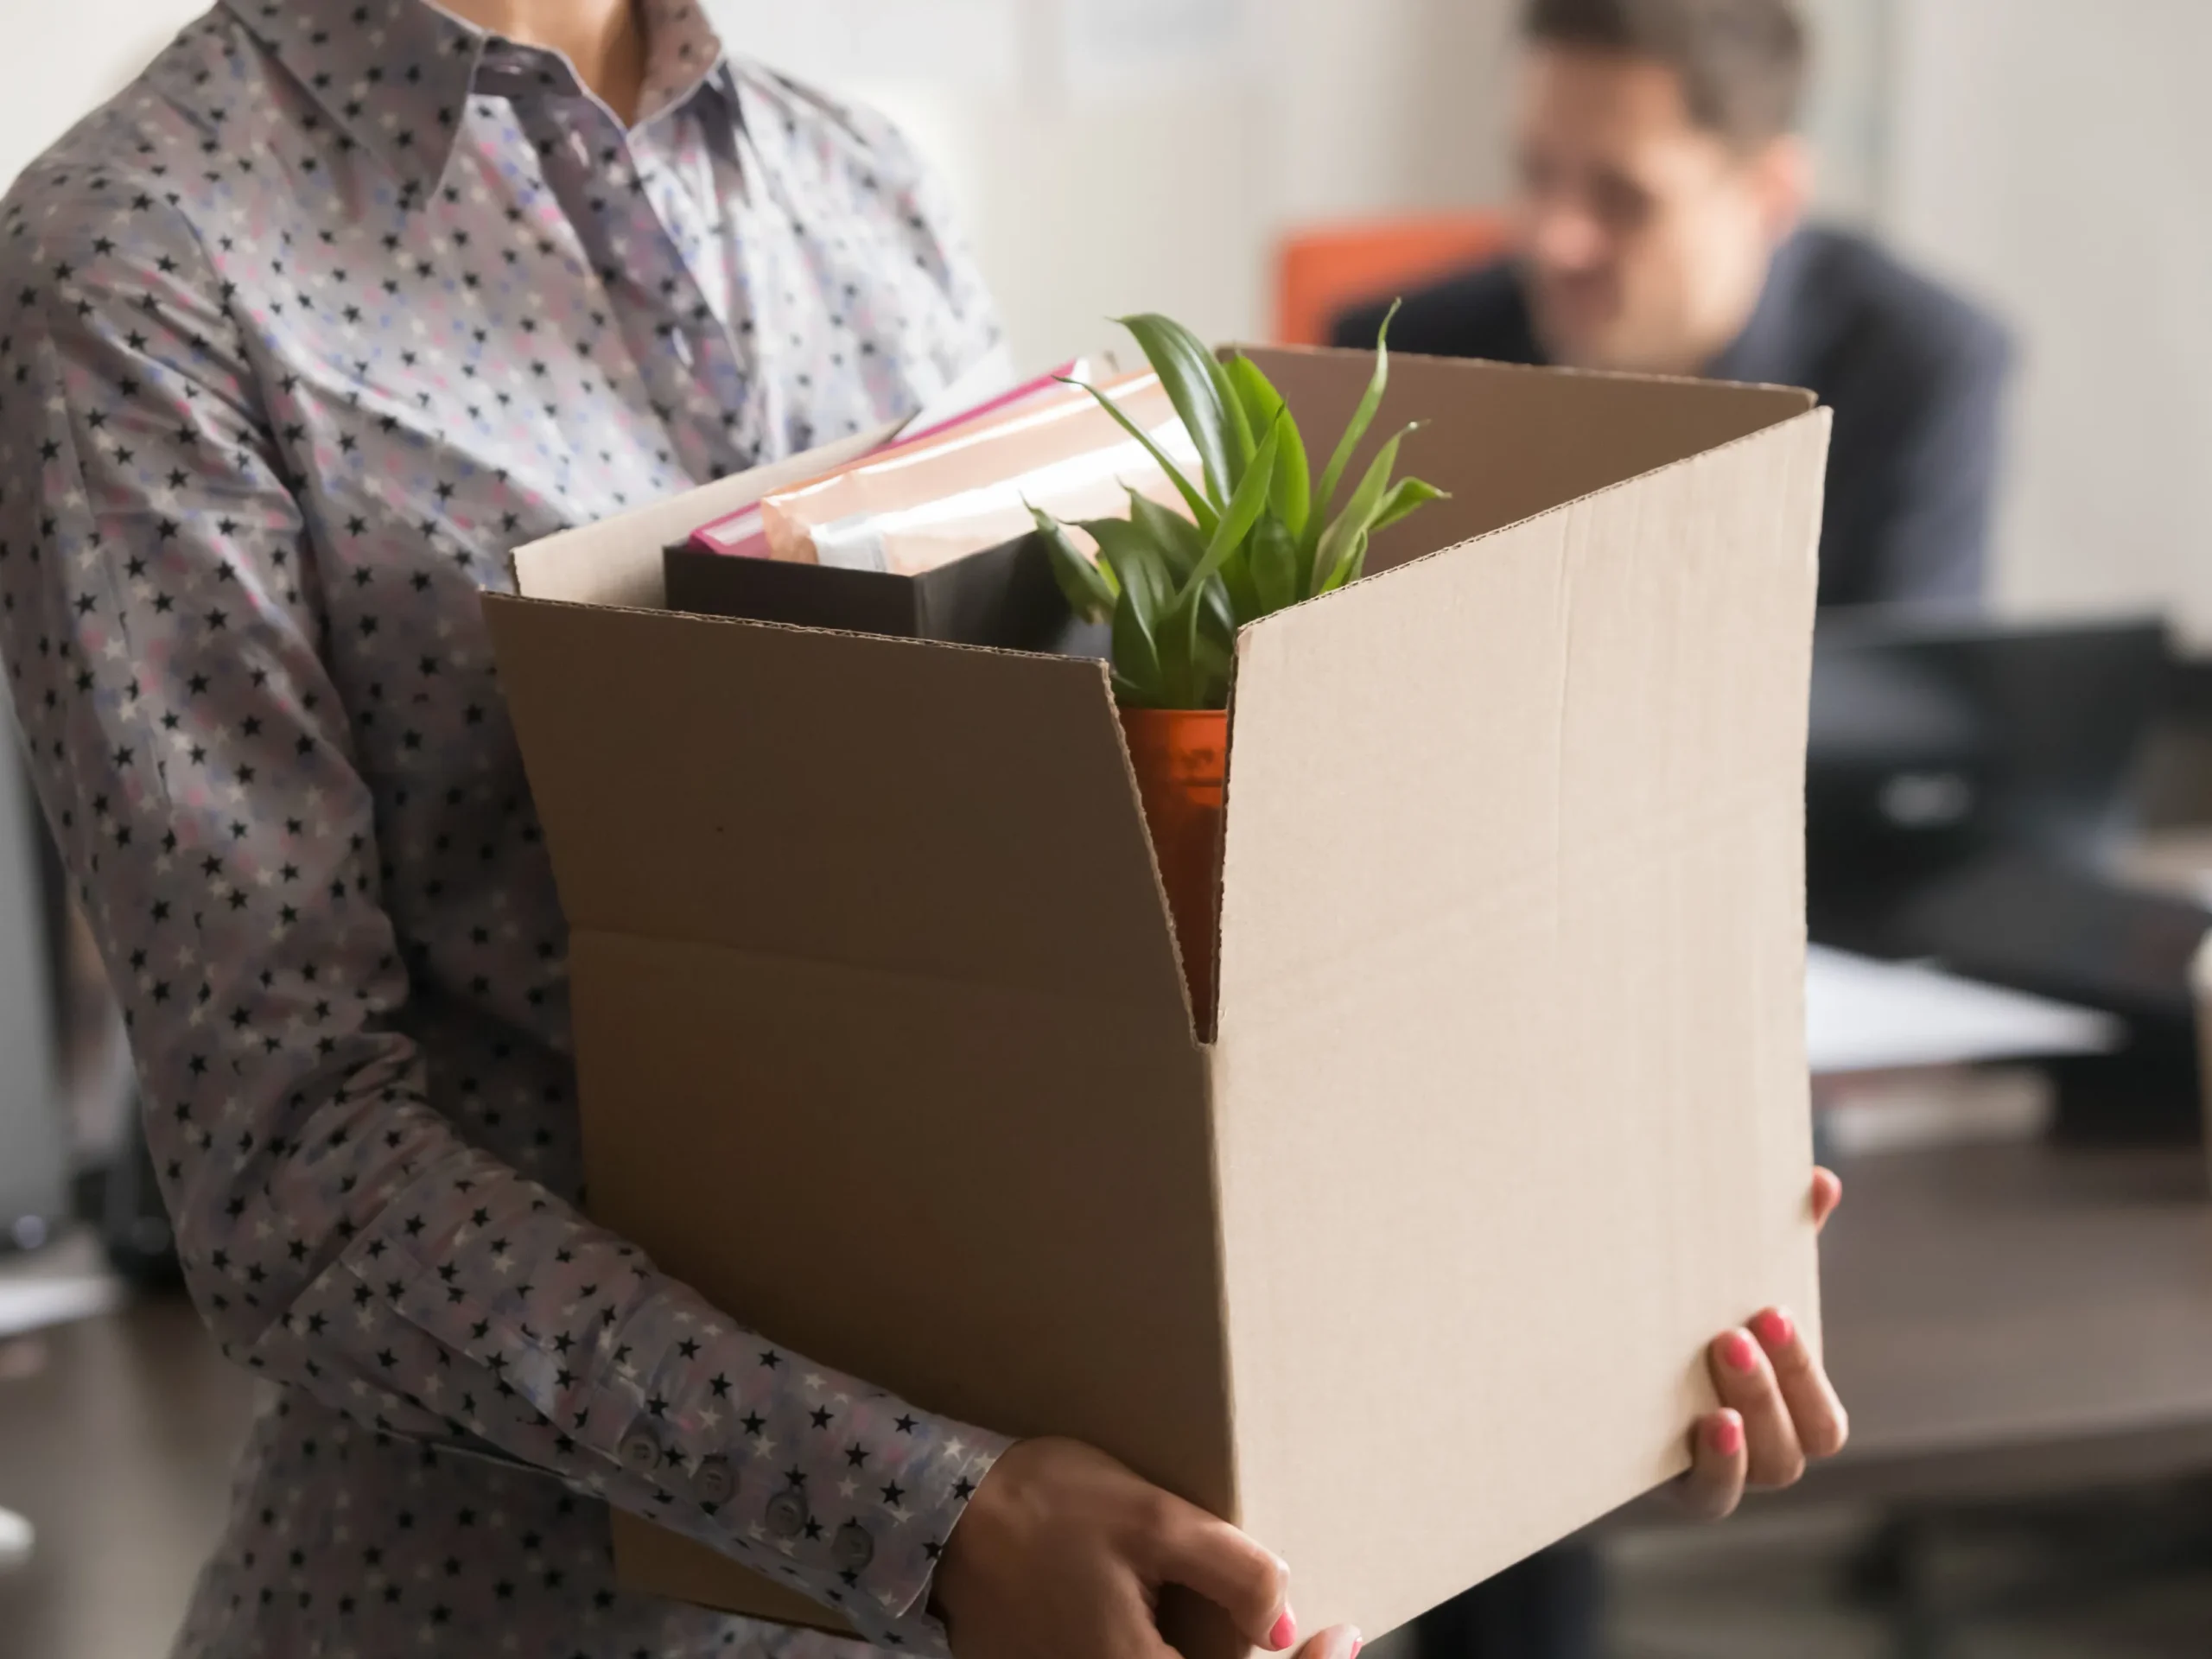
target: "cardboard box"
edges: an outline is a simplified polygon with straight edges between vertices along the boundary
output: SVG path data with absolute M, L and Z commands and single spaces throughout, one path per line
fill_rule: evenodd
M 1803 1014 L 1802 771 L 1827 415 L 1800 391 L 1402 359 L 1382 423 L 1426 420 L 1405 461 L 1456 499 L 1391 531 L 1362 583 L 1250 626 L 1238 641 L 1215 1041 L 1198 1043 L 1103 669 L 1097 663 L 699 618 L 659 610 L 661 550 L 689 525 L 822 466 L 819 455 L 554 538 L 516 556 L 518 593 L 485 603 L 570 925 L 575 1030 L 593 1211 L 747 1324 L 931 1408 L 1015 1433 L 1080 1436 L 1254 1533 L 1292 1563 L 1301 1616 L 1383 1632 L 1682 1470 L 1713 1334 L 1776 1302 L 1818 1331 Z M 713 1554 L 618 1514 L 618 1567 L 631 1586 L 798 1623 L 824 1614 Z M 1257 353 L 1309 433 L 1340 430 L 1369 372 L 1364 353 Z M 1242 1651 L 1216 1620 L 1173 1630 L 1186 1655 Z

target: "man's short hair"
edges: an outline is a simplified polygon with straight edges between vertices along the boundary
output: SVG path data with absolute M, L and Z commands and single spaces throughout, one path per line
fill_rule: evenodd
M 1676 71 L 1692 118 L 1699 125 L 1744 149 L 1755 149 L 1796 128 L 1799 117 L 1809 59 L 1808 29 L 1796 0 L 1526 0 L 1522 31 L 1535 43 L 1611 52 L 1655 60 Z

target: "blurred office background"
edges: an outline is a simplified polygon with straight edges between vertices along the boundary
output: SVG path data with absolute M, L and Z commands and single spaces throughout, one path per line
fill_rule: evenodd
M 2203 1654 L 2212 1643 L 2212 1188 L 2185 1124 L 2108 1146 L 2051 1131 L 2063 1075 L 2013 1063 L 1824 1084 L 1853 1196 L 1829 1266 L 1839 1375 L 1860 1387 L 1861 1448 L 1800 1494 L 1716 1533 L 1635 1515 L 1605 1530 L 1609 1639 L 1618 1659 Z M 1820 64 L 1812 113 L 1822 215 L 1878 234 L 2005 319 L 2021 345 L 1993 582 L 2001 615 L 2049 622 L 2147 614 L 2168 624 L 2183 658 L 2133 760 L 2133 839 L 2113 856 L 2147 887 L 2201 895 L 2212 855 L 2212 748 L 2196 653 L 2212 641 L 2212 10 L 2198 0 L 1816 0 Z M 1105 341 L 1109 313 L 1161 308 L 1215 338 L 1264 338 L 1279 327 L 1285 240 L 1300 232 L 1486 209 L 1509 185 L 1504 124 L 1516 0 L 715 0 L 732 45 L 889 110 L 938 163 L 965 209 L 1025 365 Z M 253 1402 L 159 1279 L 160 1221 L 134 1198 L 118 1038 L 45 869 L 16 771 L 0 766 L 0 1227 L 16 1249 L 0 1266 L 0 1508 L 29 1518 L 35 1542 L 0 1519 L 0 1659 L 130 1659 L 159 1653 L 222 1509 L 224 1466 Z M 0 181 L 137 69 L 200 0 L 12 1 L 0 69 Z
M 1494 205 L 1510 177 L 1503 140 L 1513 0 L 716 0 L 738 46 L 896 114 L 948 176 L 963 203 L 1024 363 L 1101 340 L 1100 318 L 1147 307 L 1168 310 L 1211 337 L 1258 337 L 1272 321 L 1276 238 L 1301 225 Z M 2212 215 L 2203 182 L 2212 124 L 2200 76 L 2212 53 L 2212 10 L 2186 0 L 1811 0 L 1821 35 L 1811 129 L 1820 149 L 1822 213 L 1873 229 L 2007 318 L 2025 343 L 1997 584 L 2006 607 L 2035 613 L 2164 606 L 2196 638 L 2212 639 L 2212 494 L 2199 486 L 2199 461 L 2212 448 Z M 181 22 L 204 10 L 194 0 L 78 0 L 69 6 L 11 6 L 0 123 L 0 177 L 8 177 L 84 107 L 111 92 Z

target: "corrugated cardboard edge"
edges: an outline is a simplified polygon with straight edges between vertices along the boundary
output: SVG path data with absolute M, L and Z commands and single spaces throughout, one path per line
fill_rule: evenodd
M 1393 365 L 1424 358 L 1460 365 L 1478 364 L 1485 371 L 1512 376 L 1697 389 L 1702 391 L 1746 391 L 1783 393 L 1804 400 L 1808 409 L 1817 402 L 1817 396 L 1805 388 L 1779 382 L 1746 381 L 1642 371 L 1599 369 L 1567 365 L 1535 365 L 1484 358 L 1466 358 L 1415 353 L 1394 345 L 1389 351 Z M 1248 340 L 1218 346 L 1215 356 L 1224 359 L 1237 353 L 1252 358 L 1367 359 L 1373 355 L 1370 348 L 1269 343 Z
M 1388 582 L 1409 570 L 1456 555 L 1512 531 L 1570 513 L 1579 507 L 1635 486 L 1657 476 L 1691 466 L 1707 456 L 1718 455 L 1769 440 L 1774 433 L 1810 422 L 1832 429 L 1834 411 L 1818 404 L 1814 394 L 1798 388 L 1748 384 L 1741 389 L 1781 393 L 1802 401 L 1802 411 L 1755 431 L 1580 494 L 1552 507 L 1502 526 L 1404 560 L 1363 578 L 1359 583 L 1305 600 L 1245 626 L 1237 637 L 1240 652 L 1253 630 L 1266 628 L 1283 617 L 1313 607 L 1340 602 L 1357 588 Z M 1526 369 L 1525 365 L 1496 365 L 1499 369 L 1516 369 L 1533 374 L 1586 374 L 1591 378 L 1608 380 L 1626 379 L 1657 384 L 1673 384 L 1667 377 L 1605 375 L 1592 372 Z M 1817 566 L 1817 539 L 1813 556 Z

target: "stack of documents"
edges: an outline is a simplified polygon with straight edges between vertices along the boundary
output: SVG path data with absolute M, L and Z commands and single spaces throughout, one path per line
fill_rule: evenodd
M 714 554 L 916 577 L 1025 535 L 1033 527 L 1033 506 L 1065 520 L 1126 516 L 1132 490 L 1179 512 L 1181 500 L 1157 457 L 1109 414 L 1084 382 L 1087 365 L 1077 362 L 1022 385 L 989 391 L 952 411 L 927 408 L 892 440 L 855 461 L 772 494 L 753 506 L 701 526 L 691 537 L 693 550 Z M 1199 467 L 1197 452 L 1156 375 L 1145 371 L 1109 379 L 1098 391 L 1163 454 L 1192 474 Z

